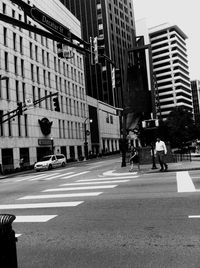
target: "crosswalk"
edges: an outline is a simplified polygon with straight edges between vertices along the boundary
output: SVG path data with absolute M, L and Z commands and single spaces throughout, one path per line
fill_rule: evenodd
M 38 208 L 46 209 L 45 208 L 51 209 L 56 208 L 73 208 L 82 205 L 84 202 L 96 197 L 97 198 L 106 191 L 110 191 L 121 184 L 130 182 L 132 180 L 136 181 L 139 176 L 135 173 L 117 173 L 112 170 L 92 178 L 81 178 L 83 175 L 88 174 L 92 170 L 82 171 L 83 172 L 75 171 L 70 171 L 66 173 L 52 172 L 48 172 L 37 175 L 33 174 L 25 177 L 16 178 L 14 182 L 18 183 L 26 181 L 47 180 L 51 180 L 56 179 L 57 186 L 53 188 L 42 189 L 40 192 L 33 195 L 27 195 L 19 197 L 12 204 L 0 204 L 0 211 L 12 211 L 16 216 L 16 220 L 13 223 L 45 223 L 58 217 L 60 215 L 55 214 L 49 215 L 38 215 Z M 177 190 L 178 193 L 193 192 L 199 191 L 194 186 L 193 182 L 188 172 L 176 172 Z M 28 210 L 31 215 L 21 215 L 19 211 Z M 75 181 L 71 182 L 63 182 L 63 180 L 67 180 L 71 178 L 75 178 Z M 37 210 L 37 214 L 34 216 L 34 209 Z M 16 234 L 16 236 L 20 236 L 22 234 Z M 17 213 L 16 215 L 15 209 Z
M 88 170 L 80 172 L 71 171 L 66 173 L 52 172 L 51 171 L 51 175 L 48 171 L 38 175 L 29 175 L 25 177 L 16 178 L 13 183 L 18 183 L 26 181 L 46 180 L 50 180 L 57 179 L 58 185 L 54 188 L 49 188 L 40 191 L 40 193 L 33 195 L 27 195 L 17 198 L 13 204 L 4 204 L 0 205 L 0 211 L 10 211 L 12 210 L 15 215 L 15 209 L 17 213 L 22 210 L 29 209 L 33 209 L 30 215 L 17 215 L 14 223 L 37 223 L 35 222 L 45 223 L 58 217 L 60 215 L 37 215 L 33 215 L 34 209 L 45 208 L 60 208 L 75 207 L 80 205 L 84 203 L 85 198 L 93 198 L 102 195 L 104 191 L 113 189 L 120 185 L 120 184 L 129 182 L 132 179 L 138 177 L 137 173 L 126 173 L 115 175 L 117 174 L 103 174 L 93 179 L 86 178 L 82 179 L 80 177 L 92 171 Z M 71 183 L 63 183 L 63 180 L 67 180 L 71 178 L 77 179 Z M 22 234 L 16 234 L 17 237 Z M 44 201 L 48 199 L 48 202 Z M 57 202 L 53 202 L 54 199 Z M 60 183 L 62 179 L 62 183 L 58 184 Z

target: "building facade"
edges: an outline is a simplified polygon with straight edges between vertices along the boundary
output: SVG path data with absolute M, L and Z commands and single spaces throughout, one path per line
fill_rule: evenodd
M 82 36 L 84 40 L 89 42 L 90 38 L 96 36 L 102 40 L 101 44 L 104 49 L 103 53 L 109 58 L 112 62 L 102 57 L 99 59 L 99 63 L 92 65 L 91 60 L 89 56 L 85 58 L 86 72 L 86 87 L 88 95 L 113 106 L 122 107 L 122 94 L 124 71 L 125 66 L 124 57 L 126 49 L 134 46 L 135 42 L 135 25 L 133 7 L 133 0 L 88 0 L 84 1 L 80 0 L 72 0 L 68 1 L 64 0 L 60 0 L 63 4 L 69 8 L 81 22 L 82 28 Z M 115 67 L 120 69 L 122 80 L 122 87 L 112 87 L 112 68 Z
M 192 82 L 191 80 L 192 96 L 193 100 L 194 114 L 195 124 L 198 126 L 200 126 L 200 81 L 198 80 L 193 80 Z
M 33 107 L 29 107 L 24 113 L 0 125 L 0 162 L 4 170 L 19 167 L 20 158 L 24 158 L 25 164 L 30 165 L 39 160 L 41 156 L 54 152 L 55 153 L 59 152 L 65 154 L 67 158 L 77 158 L 84 154 L 84 122 L 89 116 L 86 94 L 83 55 L 74 50 L 74 57 L 69 60 L 57 58 L 57 43 L 38 34 L 33 33 L 13 25 L 0 22 L 0 72 L 1 78 L 6 77 L 6 80 L 0 80 L 0 106 L 1 122 L 9 116 L 4 116 L 7 112 L 16 109 L 18 102 L 26 103 L 27 100 L 34 101 L 54 93 L 58 93 L 61 112 L 55 112 L 52 97 L 47 98 Z M 53 17 L 53 16 L 72 31 L 72 32 L 81 38 L 81 33 L 80 22 L 58 1 L 48 1 L 48 6 L 42 1 L 27 1 L 31 5 L 35 4 L 39 8 Z M 8 0 L 0 1 L 0 11 L 4 14 L 25 22 L 24 12 L 15 4 Z M 36 27 L 41 28 L 35 21 L 28 17 L 26 22 Z
M 149 29 L 149 34 L 152 52 L 153 75 L 155 87 L 155 94 L 157 94 L 157 106 L 159 103 L 159 109 L 156 110 L 161 114 L 157 114 L 157 116 L 161 116 L 161 118 L 165 120 L 172 109 L 177 106 L 181 106 L 187 109 L 192 112 L 193 111 L 192 94 L 189 75 L 187 55 L 186 45 L 186 41 L 187 37 L 183 31 L 179 27 L 175 25 L 163 24 Z

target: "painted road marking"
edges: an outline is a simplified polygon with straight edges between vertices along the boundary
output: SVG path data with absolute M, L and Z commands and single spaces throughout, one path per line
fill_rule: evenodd
M 113 177 L 115 178 L 107 177 L 108 178 L 105 177 L 93 179 L 81 179 L 77 181 L 79 182 L 83 182 L 86 181 L 84 182 L 89 181 L 87 182 L 92 181 L 101 181 L 106 180 L 104 181 L 111 180 L 125 179 L 129 178 L 130 180 L 130 176 L 124 176 L 120 177 Z M 136 178 L 139 176 L 135 176 L 131 177 L 132 180 L 132 178 Z
M 48 189 L 41 192 L 47 192 L 62 191 L 67 191 L 82 190 L 89 190 L 93 189 L 91 190 L 100 189 L 105 189 L 114 188 L 118 186 L 119 185 L 104 185 L 100 186 L 92 186 L 76 187 L 60 188 L 58 188 Z
M 58 185 L 61 186 L 72 186 L 81 185 L 85 185 L 96 184 L 94 185 L 99 184 L 104 184 L 115 183 L 119 183 L 128 182 L 131 180 L 118 180 L 112 181 L 113 180 L 109 181 L 104 181 L 88 182 L 81 182 L 69 183 Z
M 58 172 L 58 175 L 53 175 L 47 176 L 49 175 L 44 176 L 47 178 L 43 178 L 41 179 L 45 180 L 53 180 L 51 179 L 62 177 L 66 175 L 66 174 L 59 174 Z M 42 178 L 35 178 L 34 178 L 29 181 L 32 181 L 40 179 Z M 75 172 L 71 172 L 67 173 L 67 174 L 71 174 Z
M 83 172 L 82 172 L 74 174 L 61 178 L 61 179 L 65 179 L 72 178 L 73 177 L 82 175 L 90 172 L 91 171 L 85 171 Z
M 100 195 L 101 194 L 103 193 L 101 192 L 92 192 L 88 193 L 84 193 L 68 194 L 62 194 L 46 195 L 35 195 L 25 196 L 17 199 L 19 200 L 23 200 L 38 199 L 56 198 L 62 198 L 79 197 L 96 196 Z M 1 210 L 1 205 L 0 208 Z
M 32 216 L 16 216 L 16 220 L 15 218 L 14 222 L 46 222 L 58 216 L 56 215 L 32 215 L 34 216 L 30 215 Z
M 15 182 L 17 182 L 27 180 L 35 178 L 36 180 L 36 178 L 39 179 L 43 177 L 45 177 L 49 175 L 49 174 L 43 173 L 39 175 L 36 175 L 28 176 L 24 178 L 25 177 L 15 180 Z M 53 175 L 56 175 L 60 173 L 54 173 Z M 50 175 L 51 177 L 52 175 L 52 174 Z
M 23 234 L 15 234 L 16 239 L 17 238 L 21 236 Z
M 85 201 L 77 201 L 73 202 L 64 202 L 46 203 L 39 203 L 21 204 L 12 204 L 0 205 L 0 209 L 20 209 L 37 208 L 45 208 L 62 207 L 72 207 L 77 206 L 83 203 Z
M 103 173 L 103 176 L 124 176 L 129 175 L 130 176 L 138 174 L 136 173 L 138 172 L 133 172 L 129 173 L 131 172 L 125 173 L 112 173 L 116 171 L 114 170 L 109 170 L 111 171 L 107 171 Z
M 191 215 L 189 216 L 187 217 L 189 218 L 200 218 L 200 215 Z
M 195 192 L 196 190 L 192 180 L 190 176 L 188 171 L 181 171 L 183 172 L 178 172 L 176 173 L 177 187 L 177 191 L 180 192 Z

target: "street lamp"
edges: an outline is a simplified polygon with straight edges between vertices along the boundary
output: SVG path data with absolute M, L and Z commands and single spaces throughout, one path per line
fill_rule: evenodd
M 52 136 L 51 139 L 51 153 L 54 154 L 54 140 Z
M 84 121 L 84 141 L 85 139 L 84 144 L 84 150 L 85 158 L 88 159 L 88 147 L 87 136 L 90 135 L 90 131 L 88 129 L 87 131 L 87 126 L 86 121 L 89 119 L 89 121 L 91 124 L 93 120 L 92 119 L 86 118 Z
M 9 78 L 10 77 L 0 75 L 0 80 L 8 80 Z

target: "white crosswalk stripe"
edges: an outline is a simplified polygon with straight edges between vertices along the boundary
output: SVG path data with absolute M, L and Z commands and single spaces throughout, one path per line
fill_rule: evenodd
M 80 182 L 70 183 L 61 184 L 60 186 L 70 186 L 85 185 L 89 185 L 93 184 L 91 185 L 103 184 L 118 183 L 128 182 L 131 180 L 112 180 L 114 181 L 110 180 L 112 181 L 94 181 L 86 182 L 88 181 L 84 182 Z
M 105 177 L 93 179 L 82 179 L 78 180 L 78 182 L 82 182 L 86 181 L 84 182 L 89 181 L 87 182 L 92 181 L 90 182 L 95 181 L 102 181 L 106 180 L 104 181 L 110 180 L 114 180 L 129 179 L 136 178 L 139 176 L 131 176 L 133 177 L 127 176 L 121 176 L 116 177 L 112 177 L 114 178 L 110 177 Z
M 53 180 L 51 179 L 62 177 L 66 175 L 70 175 L 74 173 L 75 172 L 69 172 L 69 173 L 54 175 L 49 175 L 51 176 L 45 175 L 47 176 L 42 177 L 43 180 Z M 30 179 L 30 181 L 34 181 L 40 179 L 42 178 L 40 176 L 40 178 L 36 178 Z
M 15 223 L 30 222 L 46 222 L 58 216 L 56 215 L 26 215 L 28 216 L 24 215 L 26 216 L 22 215 L 24 216 L 16 216 L 16 219 L 14 221 Z
M 84 172 L 76 173 L 68 176 L 64 176 L 63 178 L 60 179 L 66 179 L 78 176 L 86 174 L 90 172 L 91 171 L 85 171 Z
M 7 209 L 5 210 L 14 209 L 20 209 L 37 208 L 47 208 L 64 207 L 72 207 L 77 206 L 83 203 L 85 201 L 77 201 L 73 202 L 74 201 L 70 202 L 65 202 L 43 203 L 37 203 L 19 204 L 12 204 L 0 205 L 0 209 L 2 210 Z
M 60 188 L 56 188 L 44 190 L 41 192 L 48 192 L 63 191 L 67 191 L 82 190 L 89 190 L 93 189 L 91 190 L 100 189 L 105 189 L 114 188 L 118 186 L 116 185 L 103 185 L 101 186 L 92 186 L 76 187 Z
M 19 200 L 26 200 L 39 199 L 43 199 L 60 198 L 65 198 L 78 197 L 82 197 L 97 196 L 103 193 L 101 192 L 84 192 L 84 193 L 62 194 L 57 194 L 41 195 L 34 195 L 26 196 L 16 199 Z M 1 210 L 1 205 L 0 208 Z

